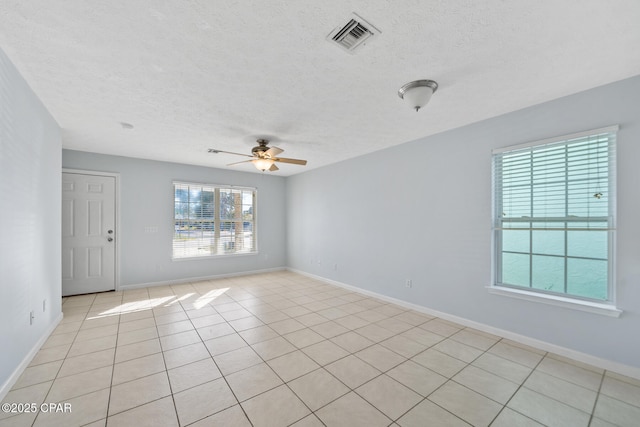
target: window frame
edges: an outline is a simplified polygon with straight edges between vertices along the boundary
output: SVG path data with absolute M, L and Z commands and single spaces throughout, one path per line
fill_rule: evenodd
M 219 257 L 231 257 L 257 255 L 258 253 L 257 219 L 258 191 L 256 187 L 206 183 L 181 180 L 172 181 L 173 197 L 172 234 L 173 232 L 171 251 L 171 257 L 172 261 L 185 261 L 216 258 Z M 200 255 L 196 255 L 176 256 L 175 240 L 176 234 L 176 200 L 176 185 L 184 186 L 188 186 L 190 192 L 192 187 L 207 187 L 214 190 L 213 215 L 213 244 L 214 252 Z M 243 218 L 242 223 L 250 222 L 252 227 L 251 238 L 252 246 L 252 250 L 238 252 L 221 250 L 223 242 L 221 239 L 221 226 L 223 222 L 238 222 L 221 218 L 221 214 L 220 193 L 224 191 L 239 191 L 250 191 L 252 196 L 252 219 L 249 221 Z
M 615 307 L 616 298 L 615 273 L 616 258 L 615 253 L 616 215 L 616 141 L 618 125 L 525 143 L 492 150 L 492 244 L 491 285 L 487 287 L 491 293 L 575 308 L 581 310 L 596 312 L 617 317 L 622 312 Z M 598 135 L 607 133 L 614 134 L 607 142 L 608 182 L 607 196 L 608 200 L 608 216 L 600 219 L 608 221 L 606 229 L 607 237 L 607 300 L 601 300 L 567 293 L 566 270 L 565 272 L 565 292 L 551 292 L 544 289 L 533 287 L 531 266 L 528 274 L 530 279 L 529 286 L 501 283 L 503 242 L 502 235 L 505 223 L 529 223 L 530 239 L 536 221 L 543 218 L 533 216 L 521 219 L 511 218 L 504 219 L 499 213 L 502 209 L 502 195 L 497 193 L 501 190 L 504 181 L 498 182 L 498 162 L 505 153 L 522 151 L 555 145 L 569 145 L 572 140 Z M 585 217 L 595 221 L 596 216 L 573 218 L 566 211 L 563 223 L 565 221 L 564 234 L 566 240 L 570 222 L 584 222 Z M 564 253 L 565 271 L 567 267 L 566 260 L 573 257 L 568 254 L 567 244 L 565 239 Z M 529 241 L 529 257 L 535 256 L 531 241 Z M 563 204 L 568 202 L 570 196 L 566 189 Z M 565 162 L 564 167 L 568 170 Z

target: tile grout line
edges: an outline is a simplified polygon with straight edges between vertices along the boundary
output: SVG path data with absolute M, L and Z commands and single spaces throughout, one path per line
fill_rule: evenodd
M 588 424 L 590 426 L 592 423 L 595 417 L 595 413 L 598 401 L 599 401 L 603 384 L 606 376 L 606 370 L 604 370 L 601 377 L 598 389 L 596 394 L 596 398 L 594 400 Z
M 520 388 L 532 373 L 534 372 L 535 368 L 533 368 L 524 380 L 520 383 L 516 389 L 511 395 L 507 401 L 502 405 L 502 407 L 490 422 L 489 425 L 490 427 L 494 423 L 507 406 L 511 399 L 516 395 Z M 488 353 L 490 349 L 494 347 L 499 343 L 503 341 L 503 337 L 488 349 L 483 354 Z M 539 364 L 543 360 L 544 356 L 543 356 L 538 363 Z M 492 373 L 488 371 L 484 372 Z M 500 356 L 495 355 L 499 358 Z M 516 363 L 518 362 L 513 362 Z M 483 368 L 478 368 L 481 369 Z
M 151 310 L 154 321 L 156 332 L 158 337 L 158 341 L 160 348 L 160 352 L 162 356 L 163 363 L 165 370 L 164 370 L 169 388 L 171 399 L 176 420 L 179 426 L 183 425 L 182 424 L 178 413 L 177 406 L 175 400 L 175 395 L 173 391 L 173 387 L 171 383 L 164 353 L 164 350 L 158 327 L 156 320 L 156 315 L 152 306 Z M 184 308 L 180 303 L 180 301 L 176 299 L 180 305 L 184 312 Z M 174 292 L 174 298 L 177 296 Z
M 113 382 L 115 370 L 118 345 L 119 334 L 121 319 L 121 311 L 118 314 L 118 320 L 116 332 L 116 341 L 114 349 L 113 362 L 111 368 L 111 376 L 108 396 L 105 417 L 105 426 L 107 425 L 109 417 L 109 411 L 111 403 L 111 396 L 113 388 Z M 122 299 L 120 306 L 124 305 Z M 124 299 L 124 292 L 121 298 Z

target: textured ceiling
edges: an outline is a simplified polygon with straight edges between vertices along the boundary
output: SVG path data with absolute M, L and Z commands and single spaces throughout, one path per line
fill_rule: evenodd
M 400 0 L 324 1 L 121 0 L 0 0 L 0 44 L 63 129 L 63 146 L 70 149 L 218 167 L 243 159 L 227 154 L 207 154 L 207 148 L 249 153 L 257 137 L 272 137 L 274 144 L 286 151 L 281 156 L 308 159 L 308 166 L 283 165 L 277 175 L 289 175 L 405 142 L 628 77 L 640 74 L 640 0 L 557 0 L 515 1 L 493 0 Z M 354 11 L 383 32 L 355 54 L 347 53 L 325 40 L 330 31 L 345 24 Z M 396 96 L 399 86 L 416 79 L 434 79 L 441 85 L 428 106 L 416 114 Z M 241 170 L 258 172 L 251 164 L 233 167 Z M 134 129 L 124 129 L 121 122 L 133 124 Z

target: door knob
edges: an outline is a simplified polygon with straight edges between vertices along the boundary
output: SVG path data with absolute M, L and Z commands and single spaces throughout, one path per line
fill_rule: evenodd
M 113 238 L 112 237 L 108 237 L 107 240 L 108 242 L 112 242 L 113 240 Z

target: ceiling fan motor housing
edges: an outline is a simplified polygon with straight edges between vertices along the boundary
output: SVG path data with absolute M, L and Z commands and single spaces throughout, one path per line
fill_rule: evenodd
M 259 145 L 252 148 L 252 154 L 264 153 L 268 150 L 267 145 L 269 141 L 265 139 L 258 139 L 257 141 Z

